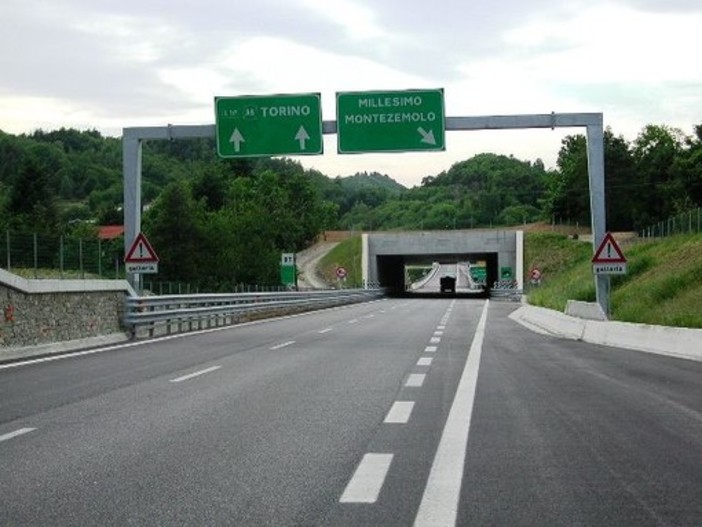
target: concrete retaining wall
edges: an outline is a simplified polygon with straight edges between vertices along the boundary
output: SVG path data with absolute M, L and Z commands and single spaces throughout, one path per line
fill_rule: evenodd
M 0 269 L 0 355 L 0 360 L 12 357 L 23 356 L 22 348 L 52 344 L 80 339 L 97 338 L 104 339 L 110 335 L 125 335 L 121 322 L 125 296 L 135 293 L 126 281 L 116 280 L 27 280 Z

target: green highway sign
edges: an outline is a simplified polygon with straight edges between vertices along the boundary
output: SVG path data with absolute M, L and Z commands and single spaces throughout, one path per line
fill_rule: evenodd
M 337 136 L 339 153 L 429 151 L 445 151 L 445 117 L 443 88 L 432 90 L 411 90 L 384 92 L 380 91 L 360 92 L 337 92 Z
M 323 153 L 321 101 L 321 96 L 318 92 L 311 94 L 288 94 L 261 96 L 215 97 L 217 151 L 218 155 L 226 158 L 286 155 L 313 155 Z

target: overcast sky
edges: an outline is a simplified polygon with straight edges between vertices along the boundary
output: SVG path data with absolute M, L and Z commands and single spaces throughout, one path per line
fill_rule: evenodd
M 67 127 L 100 130 L 104 135 L 120 136 L 123 127 L 214 123 L 214 96 L 321 92 L 324 120 L 335 120 L 335 93 L 340 91 L 444 88 L 446 116 L 571 112 L 603 112 L 605 125 L 632 141 L 646 123 L 674 125 L 690 135 L 694 124 L 702 124 L 702 0 L 189 0 L 1 0 L 0 5 L 0 130 L 16 134 Z M 337 155 L 336 135 L 325 136 L 325 155 L 296 157 L 306 168 L 315 167 L 331 177 L 362 171 L 382 171 L 409 187 L 479 152 L 497 152 L 554 166 L 562 136 L 581 130 L 447 132 L 446 153 Z

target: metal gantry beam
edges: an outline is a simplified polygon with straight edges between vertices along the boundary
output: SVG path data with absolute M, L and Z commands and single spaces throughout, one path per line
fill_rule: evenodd
M 512 129 L 586 127 L 588 168 L 593 239 L 593 255 L 605 235 L 606 228 L 604 169 L 604 134 L 602 113 L 552 113 L 542 114 L 446 117 L 446 131 L 467 131 Z M 125 253 L 128 250 L 141 229 L 141 173 L 142 141 L 147 140 L 170 140 L 194 138 L 215 138 L 215 124 L 209 125 L 197 125 L 123 128 L 123 135 Z M 609 295 L 606 276 L 594 275 L 597 301 L 606 314 L 609 310 Z M 323 121 L 323 134 L 337 134 L 337 121 Z M 138 289 L 138 275 L 131 275 L 130 282 Z

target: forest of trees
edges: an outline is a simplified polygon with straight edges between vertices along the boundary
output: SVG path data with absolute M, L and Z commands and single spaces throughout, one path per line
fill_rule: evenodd
M 447 229 L 510 225 L 539 221 L 590 224 L 586 145 L 583 135 L 570 135 L 563 140 L 555 170 L 548 170 L 540 160 L 526 161 L 487 152 L 455 164 L 447 171 L 424 178 L 420 186 L 408 189 L 383 174 L 365 173 L 333 179 L 289 159 L 224 160 L 217 158 L 213 140 L 146 142 L 143 156 L 143 229 L 161 256 L 160 279 L 188 281 L 210 289 L 226 289 L 237 283 L 277 283 L 280 253 L 298 251 L 311 244 L 322 230 Z M 0 132 L 0 229 L 53 235 L 96 236 L 96 225 L 122 224 L 122 155 L 120 139 L 104 137 L 98 132 L 63 129 L 16 136 Z M 692 137 L 666 126 L 648 125 L 632 143 L 608 129 L 605 133 L 605 163 L 608 230 L 634 230 L 702 205 L 702 125 L 696 126 Z

